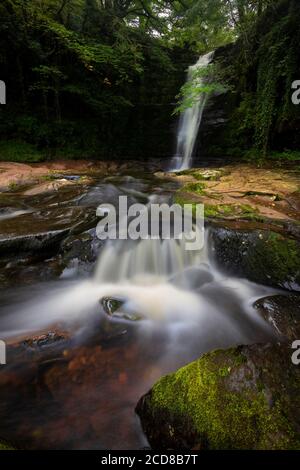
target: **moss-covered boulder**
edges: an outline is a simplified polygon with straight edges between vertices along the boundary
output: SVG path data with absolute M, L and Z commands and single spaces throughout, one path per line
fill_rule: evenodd
M 145 432 L 152 447 L 162 449 L 300 449 L 300 367 L 294 366 L 291 361 L 291 350 L 285 346 L 268 344 L 247 346 L 226 350 L 219 350 L 206 354 L 198 360 L 159 380 L 149 392 L 140 399 L 136 409 Z
M 211 245 L 212 254 L 219 268 L 227 273 L 247 278 L 252 281 L 274 287 L 278 287 L 290 290 L 300 291 L 300 245 L 299 240 L 292 238 L 288 238 L 278 233 L 266 230 L 254 230 L 250 231 L 242 230 L 234 230 L 227 228 L 215 228 L 211 230 Z

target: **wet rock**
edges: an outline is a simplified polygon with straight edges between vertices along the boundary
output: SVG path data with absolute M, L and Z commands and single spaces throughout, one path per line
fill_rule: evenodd
M 69 181 L 79 181 L 81 177 L 80 175 L 67 175 L 61 174 L 57 174 L 53 176 L 55 177 L 53 178 L 58 179 L 63 179 Z
M 27 348 L 33 349 L 38 348 L 42 348 L 53 345 L 53 343 L 55 343 L 68 340 L 69 338 L 67 334 L 68 333 L 64 333 L 56 331 L 49 331 L 49 332 L 35 336 L 29 338 L 23 341 L 23 345 Z
M 95 229 L 91 229 L 76 235 L 72 233 L 62 242 L 60 251 L 61 257 L 60 263 L 63 268 L 61 278 L 69 278 L 78 275 L 89 275 L 94 267 L 95 263 L 96 262 L 101 248 L 104 242 L 97 238 Z
M 124 304 L 124 300 L 122 300 L 114 298 L 110 298 L 104 297 L 106 298 L 101 299 L 101 305 L 103 306 L 104 310 L 108 315 L 112 315 Z
M 66 264 L 73 259 L 78 259 L 85 262 L 94 262 L 97 258 L 97 253 L 93 249 L 93 242 L 94 238 L 90 230 L 85 232 L 77 235 L 70 235 L 62 242 L 61 247 L 61 251 L 63 260 Z
M 64 230 L 55 230 L 42 233 L 31 233 L 23 235 L 2 237 L 0 239 L 0 255 L 7 255 L 10 253 L 30 252 L 37 253 L 45 252 L 48 254 L 52 252 L 58 248 L 62 240 L 68 235 L 69 231 L 68 229 Z
M 29 214 L 25 214 L 14 219 L 4 220 L 0 221 L 0 257 L 11 253 L 26 253 L 30 252 L 36 255 L 41 252 L 52 255 L 53 251 L 57 251 L 62 240 L 70 234 L 77 234 L 96 226 L 97 222 L 95 211 L 76 207 L 52 207 L 49 209 L 44 209 Z
M 284 235 L 267 230 L 232 230 L 228 228 L 212 228 L 210 233 L 211 245 L 211 253 L 220 269 L 229 274 L 247 278 L 252 281 L 258 283 L 290 290 L 300 291 L 300 243 L 297 239 L 285 237 Z
M 125 194 L 121 191 L 115 186 L 111 184 L 98 184 L 98 185 L 89 189 L 85 194 L 80 197 L 78 201 L 78 205 L 83 206 L 91 206 L 96 208 L 100 204 L 105 203 L 109 203 L 114 205 L 118 207 L 119 196 Z
M 274 327 L 280 337 L 290 342 L 300 339 L 300 295 L 275 295 L 266 297 L 255 302 L 254 307 L 262 316 L 266 320 Z
M 42 281 L 46 281 L 55 279 L 60 276 L 64 267 L 62 265 L 61 258 L 58 256 L 48 259 L 44 259 L 42 260 L 38 258 L 32 257 L 21 259 L 20 258 L 14 259 L 8 262 L 5 267 L 0 267 L 0 283 L 1 289 L 12 287 L 16 285 L 30 284 Z
M 136 202 L 139 192 L 133 189 L 131 190 L 125 187 L 123 188 L 119 188 L 112 184 L 102 183 L 96 186 L 92 187 L 83 195 L 79 198 L 77 203 L 80 206 L 96 208 L 101 204 L 112 204 L 118 211 L 119 203 L 119 197 L 127 195 L 129 200 L 127 200 L 128 206 Z
M 224 170 L 220 169 L 198 169 L 192 168 L 194 169 L 185 170 L 177 172 L 175 175 L 180 177 L 183 176 L 190 176 L 197 180 L 210 180 L 215 181 L 220 179 L 224 172 Z
M 83 232 L 90 230 L 96 226 L 99 220 L 94 209 L 86 209 L 82 215 L 82 216 L 78 222 L 77 222 L 71 227 L 70 232 L 71 235 L 77 234 L 81 234 Z
M 14 218 L 25 214 L 33 211 L 28 209 L 23 209 L 15 207 L 5 207 L 1 208 L 0 206 L 0 221 Z
M 156 449 L 300 449 L 300 368 L 291 363 L 291 350 L 285 345 L 261 345 L 243 346 L 227 350 L 219 350 L 206 354 L 196 361 L 159 380 L 147 394 L 140 399 L 136 410 L 141 419 L 142 425 L 151 446 Z
M 73 184 L 73 182 L 63 178 L 64 179 L 53 180 L 55 181 L 41 183 L 37 185 L 36 184 L 33 188 L 26 190 L 23 194 L 26 196 L 33 196 L 38 195 L 44 193 L 49 193 L 57 191 L 61 188 Z
M 124 308 L 124 305 L 126 301 L 125 299 L 109 297 L 105 297 L 100 300 L 100 301 L 105 313 L 110 316 L 112 317 L 121 318 L 132 321 L 137 321 L 141 319 L 140 315 L 134 312 L 128 311 Z

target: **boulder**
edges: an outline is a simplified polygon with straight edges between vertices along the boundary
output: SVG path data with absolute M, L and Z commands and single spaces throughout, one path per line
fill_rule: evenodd
M 105 313 L 111 317 L 121 318 L 127 320 L 133 321 L 137 321 L 142 318 L 139 314 L 131 311 L 132 310 L 126 311 L 126 298 L 107 297 L 103 297 L 100 301 L 101 304 Z
M 280 295 L 268 296 L 255 302 L 254 307 L 262 316 L 266 320 L 274 327 L 280 337 L 290 342 L 300 339 L 300 296 L 295 294 L 291 294 L 289 295 Z
M 218 350 L 206 354 L 194 362 L 159 380 L 147 394 L 140 399 L 136 409 L 149 442 L 154 449 L 198 450 L 207 449 L 300 449 L 300 368 L 291 363 L 291 350 L 284 344 L 268 344 L 263 345 L 242 346 L 227 350 Z
M 289 290 L 300 291 L 300 243 L 298 239 L 285 237 L 284 235 L 267 230 L 234 230 L 227 228 L 216 227 L 211 229 L 210 236 L 211 242 L 210 247 L 211 253 L 214 258 L 217 265 L 220 269 L 229 274 L 244 277 L 254 282 L 271 286 L 277 288 L 283 288 Z

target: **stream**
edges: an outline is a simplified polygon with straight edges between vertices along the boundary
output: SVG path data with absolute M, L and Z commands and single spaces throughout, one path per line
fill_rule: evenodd
M 246 280 L 226 276 L 215 267 L 208 227 L 206 229 L 204 249 L 186 252 L 180 240 L 109 241 L 99 244 L 92 229 L 90 242 L 96 252 L 97 262 L 84 262 L 85 269 L 79 269 L 81 262 L 77 258 L 71 259 L 58 278 L 33 282 L 29 285 L 19 282 L 1 289 L 0 310 L 1 339 L 7 342 L 7 364 L 0 372 L 0 435 L 25 448 L 52 449 L 139 449 L 149 446 L 134 410 L 137 402 L 162 375 L 173 371 L 213 349 L 264 341 L 273 334 L 252 307 L 254 301 L 273 292 L 270 288 L 254 284 Z M 59 207 L 67 214 L 80 207 L 92 211 L 102 202 L 114 204 L 121 193 L 127 195 L 132 202 L 172 201 L 173 184 L 157 180 L 149 173 L 140 178 L 127 172 L 116 177 L 98 178 L 91 186 L 72 186 L 56 193 L 49 206 L 49 198 L 27 198 L 22 213 L 12 213 L 0 221 L 4 233 L 12 219 L 17 226 L 41 216 L 51 221 L 51 213 Z M 28 265 L 43 270 L 48 262 L 31 260 Z

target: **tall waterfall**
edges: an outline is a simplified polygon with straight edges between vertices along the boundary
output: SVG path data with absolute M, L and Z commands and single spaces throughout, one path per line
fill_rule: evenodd
M 173 170 L 181 170 L 191 168 L 193 152 L 198 132 L 201 122 L 203 113 L 208 97 L 206 93 L 202 93 L 197 101 L 192 105 L 194 106 L 188 108 L 181 114 L 179 124 L 177 136 L 177 144 L 175 157 L 174 157 L 172 162 Z M 206 67 L 211 61 L 213 56 L 213 52 L 208 53 L 208 54 L 201 56 L 197 62 L 188 68 L 187 82 L 193 80 L 193 75 L 195 70 Z M 199 79 L 199 84 L 201 84 L 203 79 Z

